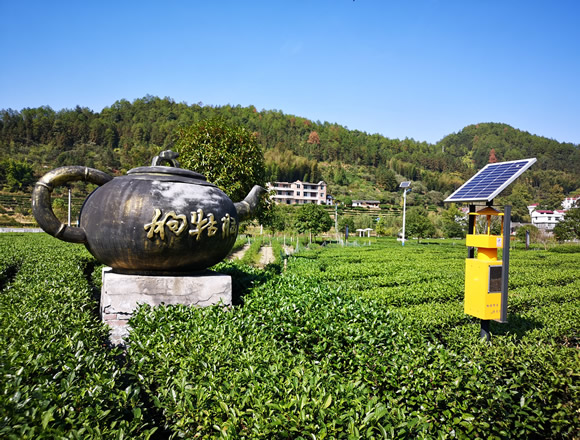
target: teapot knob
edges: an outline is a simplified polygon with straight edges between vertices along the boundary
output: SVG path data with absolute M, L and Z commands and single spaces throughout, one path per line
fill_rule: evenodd
M 165 162 L 169 162 L 171 166 L 179 168 L 180 166 L 179 162 L 175 159 L 179 156 L 179 153 L 169 150 L 163 151 L 153 158 L 151 166 L 158 166 Z

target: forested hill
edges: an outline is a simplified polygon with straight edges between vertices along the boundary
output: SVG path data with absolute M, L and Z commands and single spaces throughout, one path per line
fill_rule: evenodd
M 396 191 L 392 176 L 422 182 L 417 195 L 433 191 L 443 194 L 448 193 L 488 162 L 493 154 L 498 161 L 532 157 L 539 160 L 528 174 L 526 180 L 533 197 L 541 197 L 540 185 L 565 195 L 580 188 L 580 149 L 578 145 L 562 143 L 515 129 L 505 124 L 489 123 L 468 126 L 434 144 L 406 139 L 391 139 L 378 134 L 370 134 L 328 122 L 312 121 L 300 116 L 288 115 L 279 110 L 258 110 L 254 107 L 224 106 L 178 103 L 170 99 L 148 96 L 132 101 L 120 100 L 98 112 L 82 107 L 55 111 L 49 107 L 27 108 L 19 111 L 8 109 L 0 111 L 0 185 L 9 190 L 19 183 L 8 182 L 7 172 L 9 160 L 30 167 L 37 176 L 54 167 L 73 164 L 90 166 L 118 175 L 133 167 L 148 164 L 157 151 L 171 147 L 179 127 L 187 126 L 206 118 L 220 116 L 255 133 L 264 149 L 269 179 L 281 180 L 325 178 L 338 195 L 359 177 L 379 192 L 366 196 L 379 199 L 385 192 Z M 352 196 L 364 195 L 362 190 Z
M 468 157 L 473 160 L 476 168 L 484 166 L 489 160 L 490 153 L 493 148 L 497 161 L 506 161 L 532 157 L 536 157 L 538 161 L 537 167 L 544 170 L 559 170 L 580 174 L 580 150 L 578 145 L 567 143 L 561 143 L 554 140 L 534 135 L 514 128 L 506 124 L 494 123 L 483 123 L 468 126 L 456 134 L 451 134 L 442 139 L 438 144 L 448 153 L 458 157 Z

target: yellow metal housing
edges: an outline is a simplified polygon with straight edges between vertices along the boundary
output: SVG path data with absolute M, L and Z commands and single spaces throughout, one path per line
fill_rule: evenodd
M 496 235 L 492 235 L 482 234 L 476 235 L 468 234 L 466 237 L 466 246 L 469 246 L 479 248 L 495 248 L 493 249 L 503 248 L 503 241 L 502 236 Z
M 502 234 L 503 234 L 503 214 L 489 206 L 477 212 L 469 213 L 471 215 L 487 217 L 486 233 L 476 234 L 475 221 L 472 228 L 466 238 L 466 245 L 477 249 L 477 258 L 466 258 L 465 287 L 464 312 L 483 320 L 499 320 L 501 315 L 502 299 L 501 287 L 503 266 L 501 261 L 498 261 L 498 249 L 503 248 L 503 235 L 495 235 L 491 235 L 491 216 L 502 216 Z
M 502 263 L 495 260 L 466 259 L 465 286 L 464 311 L 465 313 L 484 320 L 496 320 L 500 319 L 501 302 L 501 277 Z

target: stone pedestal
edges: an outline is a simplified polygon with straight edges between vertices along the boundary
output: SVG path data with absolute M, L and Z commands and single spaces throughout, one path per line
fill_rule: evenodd
M 139 304 L 145 304 L 156 306 L 161 304 L 170 305 L 180 304 L 203 307 L 220 303 L 227 305 L 232 305 L 232 284 L 230 276 L 208 271 L 194 275 L 170 276 L 142 275 L 129 275 L 114 273 L 111 268 L 107 267 L 102 270 L 101 317 L 111 328 L 111 334 L 110 339 L 113 344 L 123 344 L 129 330 L 128 321 Z

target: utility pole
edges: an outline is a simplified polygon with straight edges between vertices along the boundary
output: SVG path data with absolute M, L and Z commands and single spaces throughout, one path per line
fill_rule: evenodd
M 335 228 L 337 243 L 339 242 L 339 238 L 338 223 L 337 205 L 335 203 Z
M 405 181 L 400 183 L 400 188 L 403 188 L 404 192 L 404 200 L 403 215 L 403 219 L 402 240 L 402 246 L 404 246 L 405 242 L 405 234 L 406 212 L 406 196 L 407 192 L 411 191 L 410 184 L 412 183 L 409 181 Z
M 68 190 L 68 221 L 67 223 L 69 227 L 71 224 L 71 188 L 69 185 Z

